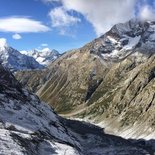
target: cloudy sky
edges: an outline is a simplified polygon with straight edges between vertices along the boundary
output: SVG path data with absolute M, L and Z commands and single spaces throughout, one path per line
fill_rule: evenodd
M 47 47 L 56 49 L 62 52 L 70 49 L 77 48 L 81 46 L 95 38 L 103 34 L 111 28 L 114 24 L 127 21 L 132 18 L 138 18 L 142 20 L 155 20 L 155 0 L 0 0 L 0 42 L 1 40 L 3 45 L 6 42 L 11 46 L 19 50 L 29 50 L 34 48 L 41 49 Z

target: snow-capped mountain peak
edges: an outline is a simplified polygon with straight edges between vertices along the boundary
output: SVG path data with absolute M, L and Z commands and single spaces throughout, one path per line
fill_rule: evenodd
M 26 55 L 29 56 L 33 57 L 37 62 L 44 66 L 50 65 L 49 64 L 60 56 L 59 52 L 53 49 L 54 50 L 52 50 L 48 48 L 45 48 L 41 50 L 34 49 L 30 51 L 20 51 L 21 53 Z
M 41 52 L 47 52 L 51 50 L 49 48 L 45 48 L 41 50 L 43 51 Z
M 128 55 L 134 52 L 139 51 L 144 52 L 142 53 L 148 52 L 152 52 L 155 47 L 155 22 L 151 21 L 141 21 L 137 19 L 133 19 L 125 23 L 123 23 L 117 24 L 111 28 L 111 30 L 102 36 L 98 39 L 94 41 L 94 51 L 91 51 L 95 53 L 96 53 L 102 57 L 103 59 L 108 60 L 106 59 L 116 60 L 125 58 Z
M 7 42 L 5 38 L 0 38 L 0 50 L 3 50 L 8 47 Z
M 17 50 L 11 47 L 7 44 L 6 40 L 2 38 L 1 40 L 0 38 L 0 58 L 2 65 L 8 68 L 12 71 L 14 71 L 12 72 L 20 70 L 37 69 L 43 69 L 44 67 L 44 66 L 38 63 L 33 57 L 27 56 L 23 54 L 22 54 Z

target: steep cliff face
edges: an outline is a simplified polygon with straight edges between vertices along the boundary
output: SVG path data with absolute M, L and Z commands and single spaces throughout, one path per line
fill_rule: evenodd
M 38 76 L 36 76 L 36 72 L 31 73 L 23 72 L 17 73 L 16 77 L 24 84 L 28 84 L 39 96 L 43 100 L 53 106 L 55 110 L 64 116 L 69 117 L 81 118 L 84 119 L 89 120 L 104 127 L 106 131 L 112 133 L 126 137 L 151 139 L 155 135 L 154 110 L 154 106 L 155 102 L 154 98 L 155 94 L 154 84 L 155 70 L 155 22 L 140 22 L 136 20 L 132 20 L 126 23 L 115 25 L 111 30 L 104 35 L 81 48 L 74 51 L 71 51 L 65 54 L 49 66 L 48 70 L 44 70 L 44 72 Z M 36 77 L 42 82 L 36 83 L 35 81 Z M 31 76 L 34 80 L 34 84 L 31 84 Z
M 41 103 L 37 96 L 33 94 L 22 88 L 20 84 L 15 79 L 13 75 L 8 71 L 1 66 L 0 67 L 0 145 L 0 154 L 7 154 L 5 155 L 12 154 L 49 154 L 51 153 L 56 154 L 60 154 L 66 151 L 67 154 L 80 154 L 79 149 L 80 145 L 74 138 L 61 122 L 58 117 L 51 108 L 43 103 Z

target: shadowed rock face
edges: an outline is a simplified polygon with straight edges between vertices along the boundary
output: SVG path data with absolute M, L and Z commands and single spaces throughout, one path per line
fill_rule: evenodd
M 60 155 L 64 154 L 71 155 L 105 155 L 109 154 L 118 155 L 124 154 L 129 155 L 147 155 L 145 154 L 151 155 L 155 152 L 154 145 L 154 141 L 146 141 L 126 140 L 122 138 L 105 134 L 102 128 L 97 127 L 88 123 L 64 119 L 59 116 L 47 105 L 41 102 L 40 101 L 37 96 L 31 93 L 22 87 L 10 72 L 0 66 L 0 85 L 2 89 L 0 89 L 0 154 L 7 155 L 15 154 L 20 155 L 39 155 L 50 155 L 48 154 L 56 155 Z
M 47 70 L 42 71 L 32 72 L 20 72 L 16 74 L 17 79 L 25 85 L 27 85 L 35 91 L 42 100 L 53 106 L 56 111 L 66 117 L 88 119 L 93 122 L 100 125 L 105 128 L 105 131 L 126 137 L 151 139 L 155 134 L 155 125 L 154 121 L 155 115 L 154 107 L 155 103 L 154 99 L 155 95 L 154 76 L 155 78 L 155 36 L 155 22 L 140 22 L 136 20 L 132 20 L 124 24 L 115 25 L 111 30 L 104 35 L 81 48 L 67 53 L 65 54 L 50 65 Z

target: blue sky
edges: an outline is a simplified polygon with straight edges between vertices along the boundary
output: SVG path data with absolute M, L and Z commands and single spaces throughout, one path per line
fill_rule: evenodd
M 119 22 L 124 22 L 136 16 L 142 19 L 155 19 L 155 4 L 154 0 L 88 0 L 71 0 L 0 0 L 0 38 L 5 38 L 8 44 L 13 47 L 19 50 L 29 50 L 35 48 L 43 48 L 47 46 L 52 49 L 56 49 L 62 52 L 67 50 L 76 48 L 80 47 L 85 44 L 109 30 L 113 25 Z

